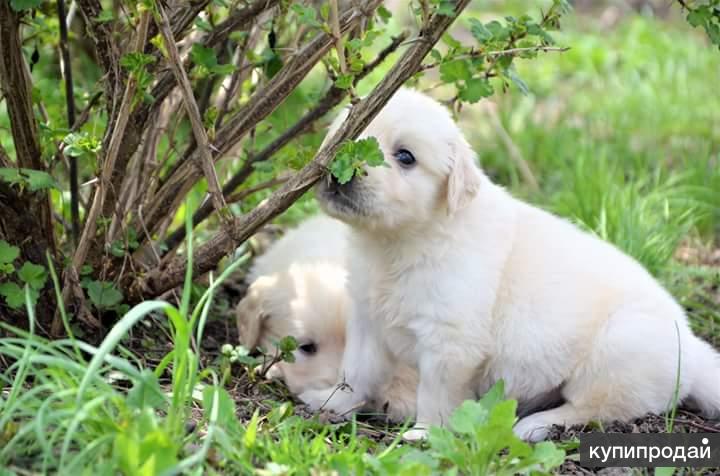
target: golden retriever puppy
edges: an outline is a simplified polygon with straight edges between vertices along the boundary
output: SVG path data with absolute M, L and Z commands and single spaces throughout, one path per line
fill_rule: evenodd
M 552 424 L 574 425 L 594 420 L 625 420 L 670 408 L 677 390 L 680 400 L 693 403 L 708 416 L 720 416 L 720 354 L 692 333 L 682 308 L 640 264 L 608 243 L 547 212 L 516 199 L 487 178 L 476 163 L 476 157 L 446 109 L 431 98 L 410 90 L 400 90 L 360 136 L 377 138 L 389 167 L 373 167 L 344 185 L 330 179 L 319 184 L 316 194 L 326 212 L 350 224 L 350 291 L 358 305 L 348 325 L 341 373 L 353 391 L 334 392 L 334 387 L 309 390 L 300 395 L 305 402 L 344 413 L 377 391 L 397 361 L 419 369 L 416 427 L 404 435 L 408 439 L 424 438 L 427 426 L 444 424 L 457 404 L 486 392 L 497 381 L 503 378 L 507 395 L 517 400 L 527 414 L 515 425 L 516 434 L 527 440 L 543 440 Z M 333 129 L 344 120 L 339 116 Z
M 268 376 L 284 380 L 291 392 L 297 394 L 314 389 L 323 389 L 335 384 L 342 377 L 338 374 L 344 352 L 346 323 L 354 308 L 346 287 L 347 226 L 340 221 L 324 216 L 316 216 L 287 233 L 270 247 L 267 252 L 256 259 L 248 278 L 250 285 L 247 293 L 236 308 L 237 323 L 241 342 L 250 349 L 260 346 L 272 353 L 276 342 L 286 336 L 293 336 L 298 343 L 294 362 L 279 362 L 270 369 Z M 373 412 L 387 412 L 389 418 L 398 421 L 414 417 L 417 377 L 414 370 L 400 367 L 397 375 L 387 377 L 388 384 L 358 406 Z

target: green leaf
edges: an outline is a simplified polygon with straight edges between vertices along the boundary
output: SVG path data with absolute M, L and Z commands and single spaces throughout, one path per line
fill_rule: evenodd
M 36 8 L 40 6 L 43 2 L 43 0 L 10 0 L 10 6 L 14 11 L 19 12 L 23 10 L 27 10 Z
M 65 145 L 63 151 L 65 155 L 75 157 L 81 157 L 87 155 L 94 156 L 101 148 L 101 142 L 96 138 L 91 136 L 85 132 L 77 132 L 75 133 L 71 133 L 64 137 L 63 141 Z
M 290 8 L 298 15 L 298 22 L 305 25 L 313 27 L 320 27 L 321 25 L 317 18 L 317 13 L 315 9 L 311 7 L 302 5 L 295 2 Z
M 47 278 L 47 273 L 44 267 L 39 265 L 34 264 L 28 261 L 26 261 L 17 273 L 19 278 L 33 289 L 38 290 L 43 288 Z
M 509 68 L 506 72 L 508 77 L 518 88 L 524 95 L 529 95 L 529 89 L 526 83 L 517 74 L 514 68 Z
M 12 282 L 8 282 L 0 284 L 0 293 L 5 299 L 5 301 L 10 308 L 15 309 L 19 309 L 23 306 L 24 302 L 24 294 L 22 290 L 16 283 Z
M 129 406 L 136 409 L 141 409 L 145 407 L 149 407 L 154 409 L 158 409 L 166 402 L 166 398 L 158 381 L 157 377 L 154 372 L 148 369 L 143 369 L 140 379 L 135 381 L 133 386 L 128 392 L 126 401 Z
M 59 188 L 55 179 L 47 173 L 42 171 L 24 168 L 0 168 L 0 179 L 14 185 L 27 186 L 32 191 L 37 191 L 52 188 Z
M 503 401 L 505 397 L 504 392 L 504 380 L 498 380 L 491 388 L 478 402 L 490 411 L 494 406 Z
M 489 40 L 492 39 L 493 35 L 491 31 L 486 28 L 484 24 L 476 19 L 472 18 L 469 20 L 471 25 L 470 29 L 471 33 L 480 44 L 484 43 Z
M 491 96 L 494 92 L 493 88 L 488 79 L 482 78 L 473 78 L 467 81 L 466 80 L 464 87 L 459 89 L 459 98 L 464 101 L 471 103 L 477 102 L 483 98 Z
M 474 434 L 476 426 L 480 426 L 486 422 L 489 412 L 485 407 L 478 402 L 471 400 L 466 400 L 453 412 L 450 418 L 450 425 L 453 431 L 462 434 Z
M 199 43 L 194 43 L 191 48 L 190 55 L 191 60 L 197 65 L 199 65 L 211 70 L 218 65 L 217 57 L 213 48 L 207 47 Z
M 113 11 L 109 9 L 105 9 L 100 12 L 100 14 L 93 20 L 97 23 L 104 23 L 109 22 L 114 20 L 114 15 Z
M 236 409 L 235 402 L 224 388 L 220 387 L 206 386 L 203 390 L 203 397 L 202 404 L 205 415 L 209 417 L 212 407 L 214 393 L 219 391 L 218 408 L 218 421 L 221 426 L 227 429 L 236 429 L 238 426 L 238 421 L 236 415 Z
M 11 263 L 18 257 L 20 252 L 19 248 L 14 246 L 3 240 L 0 240 L 0 264 Z
M 335 80 L 335 86 L 341 89 L 348 89 L 352 86 L 354 77 L 352 74 L 342 74 Z
M 690 11 L 687 16 L 687 21 L 691 26 L 696 27 L 704 25 L 711 18 L 711 14 L 710 10 L 706 8 L 701 7 Z
M 335 158 L 329 167 L 331 172 L 337 179 L 339 183 L 343 184 L 348 182 L 352 179 L 356 172 L 362 169 L 365 163 L 369 166 L 379 166 L 385 164 L 384 156 L 375 137 L 369 137 L 356 141 L 349 141 L 342 144 L 339 149 Z
M 503 41 L 509 38 L 510 34 L 510 30 L 497 21 L 492 21 L 484 25 L 492 34 L 494 40 Z
M 110 252 L 113 256 L 118 257 L 122 257 L 126 254 L 125 253 L 124 243 L 119 240 L 116 240 L 111 243 L 110 248 Z
M 442 64 L 439 69 L 442 82 L 452 83 L 463 80 L 466 81 L 471 80 L 472 74 L 469 63 L 465 60 L 455 60 Z
M 559 466 L 564 462 L 565 456 L 565 452 L 561 449 L 557 448 L 553 442 L 545 441 L 536 444 L 533 449 L 533 458 L 547 469 Z M 656 476 L 661 476 L 657 471 L 661 468 L 656 468 L 655 473 Z
M 381 5 L 377 8 L 376 12 L 378 16 L 383 23 L 387 23 L 390 19 L 392 17 L 392 13 L 385 7 Z
M 143 71 L 145 71 L 146 66 L 152 64 L 156 61 L 156 58 L 152 55 L 136 52 L 132 52 L 121 57 L 120 62 L 121 66 L 133 73 L 138 74 Z
M 89 298 L 96 308 L 101 309 L 107 309 L 120 304 L 123 298 L 123 294 L 114 287 L 113 283 L 101 281 L 92 281 L 88 284 L 87 289 Z

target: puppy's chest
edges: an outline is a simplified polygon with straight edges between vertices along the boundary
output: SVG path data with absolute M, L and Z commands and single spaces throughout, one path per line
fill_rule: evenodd
M 377 273 L 369 288 L 369 298 L 370 314 L 373 319 L 380 320 L 386 328 L 399 327 L 406 327 L 411 321 L 416 322 L 436 315 L 435 307 L 438 300 L 437 284 L 433 279 L 432 273 L 413 270 L 413 272 L 408 271 L 393 273 Z

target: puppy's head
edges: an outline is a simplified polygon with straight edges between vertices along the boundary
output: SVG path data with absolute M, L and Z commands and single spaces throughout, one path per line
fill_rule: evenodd
M 272 355 L 279 340 L 286 336 L 295 337 L 299 348 L 294 352 L 295 362 L 280 362 L 271 369 L 269 376 L 283 379 L 292 393 L 299 394 L 306 390 L 326 388 L 336 383 L 345 345 L 345 323 L 351 310 L 350 298 L 345 287 L 346 271 L 337 265 L 319 262 L 314 264 L 294 264 L 285 272 L 257 278 L 251 285 L 246 296 L 235 309 L 241 343 L 250 349 L 261 347 Z
M 330 177 L 318 184 L 317 195 L 323 209 L 329 214 L 352 224 L 371 228 L 392 230 L 411 225 L 421 225 L 436 221 L 439 215 L 452 215 L 473 200 L 480 186 L 481 173 L 475 163 L 475 155 L 446 108 L 428 96 L 408 89 L 400 89 L 360 136 L 377 138 L 388 167 L 367 167 L 364 174 L 342 185 Z M 333 122 L 328 137 L 339 127 L 347 115 L 346 110 Z

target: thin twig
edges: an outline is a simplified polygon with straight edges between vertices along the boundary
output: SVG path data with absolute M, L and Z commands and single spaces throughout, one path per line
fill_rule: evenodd
M 240 202 L 249 196 L 260 191 L 285 183 L 290 179 L 291 175 L 282 175 L 280 176 L 261 183 L 255 186 L 247 188 L 228 197 L 226 201 L 229 204 Z
M 199 167 L 208 182 L 208 191 L 216 211 L 226 225 L 230 226 L 230 215 L 227 211 L 224 199 L 213 163 L 213 159 L 210 149 L 209 139 L 201 118 L 200 111 L 194 97 L 192 87 L 185 71 L 172 33 L 167 15 L 160 1 L 156 4 L 157 12 L 156 22 L 163 38 L 173 72 L 180 87 L 187 113 L 189 117 L 199 153 L 195 155 Z
M 74 87 L 73 85 L 72 66 L 68 41 L 68 33 L 66 21 L 65 8 L 64 0 L 57 0 L 57 11 L 59 24 L 61 59 L 62 71 L 65 81 L 65 85 L 67 117 L 68 128 L 73 128 L 76 122 L 75 113 Z M 79 215 L 78 192 L 78 176 L 77 157 L 72 155 L 68 157 L 69 165 L 72 238 L 75 245 L 77 247 L 79 236 Z
M 539 184 L 529 164 L 524 158 L 522 153 L 512 139 L 512 138 L 503 125 L 497 112 L 494 105 L 490 104 L 485 109 L 491 121 L 492 125 L 508 152 L 508 154 L 517 167 L 523 180 L 534 193 L 540 190 Z
M 569 47 L 557 47 L 538 45 L 539 46 L 527 47 L 510 48 L 503 50 L 491 51 L 487 52 L 480 50 L 472 50 L 468 53 L 456 56 L 452 59 L 472 59 L 480 57 L 489 57 L 494 58 L 496 62 L 498 58 L 504 56 L 515 56 L 522 53 L 531 52 L 564 52 L 569 50 Z M 442 64 L 442 62 L 435 62 L 423 65 L 422 70 L 424 71 L 436 68 Z M 486 70 L 489 71 L 493 68 L 491 67 Z

